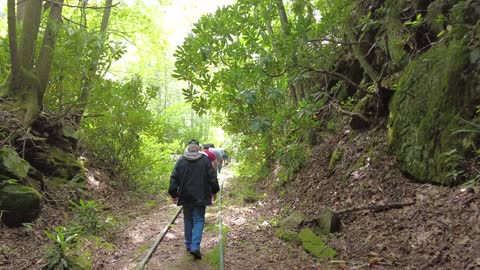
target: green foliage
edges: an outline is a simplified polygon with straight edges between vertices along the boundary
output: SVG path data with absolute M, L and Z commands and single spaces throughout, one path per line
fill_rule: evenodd
M 265 177 L 272 165 L 273 158 L 279 158 L 285 169 L 282 177 L 287 179 L 302 166 L 308 152 L 308 145 L 312 140 L 312 131 L 317 125 L 314 115 L 320 105 L 312 98 L 313 88 L 317 89 L 315 74 L 311 74 L 302 67 L 312 67 L 320 69 L 331 69 L 337 60 L 338 54 L 345 49 L 334 43 L 326 43 L 319 46 L 314 45 L 308 40 L 335 34 L 338 28 L 331 26 L 341 22 L 346 22 L 351 8 L 349 1 L 338 1 L 334 4 L 323 1 L 296 1 L 286 6 L 289 25 L 282 25 L 275 7 L 271 8 L 268 1 L 259 0 L 254 6 L 250 1 L 238 1 L 233 5 L 219 9 L 213 14 L 204 16 L 195 24 L 191 34 L 177 50 L 174 77 L 190 83 L 182 92 L 197 113 L 214 111 L 223 115 L 222 126 L 229 133 L 243 135 L 240 140 L 237 158 L 241 163 L 240 173 L 260 178 Z M 291 102 L 291 93 L 287 90 L 293 86 L 303 85 L 302 95 L 297 104 Z
M 290 144 L 285 147 L 278 158 L 281 168 L 278 175 L 280 181 L 276 184 L 280 185 L 290 180 L 307 161 L 309 156 L 310 150 L 308 144 Z
M 415 20 L 405 22 L 404 24 L 413 28 L 416 28 L 420 26 L 425 22 L 423 17 L 421 13 L 418 13 L 415 19 Z
M 216 268 L 220 267 L 220 245 L 216 245 L 216 246 L 205 254 L 205 259 L 210 262 L 210 264 L 214 266 Z M 226 244 L 227 246 L 227 242 L 226 233 L 227 235 L 229 229 L 226 226 L 222 227 L 222 240 L 223 254 L 225 254 Z
M 86 234 L 97 235 L 104 232 L 108 231 L 112 229 L 114 225 L 114 221 L 112 217 L 103 218 L 102 215 L 103 209 L 102 211 L 103 206 L 99 203 L 94 200 L 85 201 L 81 198 L 78 204 L 72 201 L 70 201 L 71 206 L 70 207 L 73 212 L 73 221 L 72 228 L 80 234 Z
M 72 264 L 71 259 L 67 256 L 67 252 L 72 249 L 79 235 L 68 230 L 65 227 L 59 226 L 54 229 L 54 233 L 47 230 L 44 231 L 47 236 L 54 242 L 48 249 L 47 255 L 48 263 L 44 268 L 49 270 L 64 269 L 72 269 Z

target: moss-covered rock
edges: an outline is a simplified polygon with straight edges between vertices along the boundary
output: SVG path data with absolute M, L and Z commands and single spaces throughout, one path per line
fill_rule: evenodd
M 472 119 L 475 113 L 475 107 L 479 96 L 478 82 L 469 88 L 467 82 L 472 79 L 466 71 L 468 64 L 467 58 L 468 54 L 464 46 L 458 41 L 451 41 L 448 45 L 441 43 L 433 46 L 429 51 L 409 64 L 399 82 L 398 89 L 393 98 L 390 105 L 389 126 L 389 142 L 402 170 L 420 181 L 444 184 L 452 184 L 451 173 L 459 167 L 466 150 L 462 145 L 465 135 L 454 132 L 461 128 L 464 123 L 461 118 Z
M 275 232 L 275 236 L 279 239 L 283 240 L 283 241 L 296 244 L 300 244 L 301 242 L 298 233 L 294 231 L 283 228 L 278 228 Z
M 329 247 L 325 244 L 324 240 L 317 236 L 310 228 L 305 228 L 300 231 L 299 236 L 303 247 L 305 251 L 306 251 L 315 257 L 320 259 L 333 257 L 336 255 L 336 251 Z
M 72 180 L 83 181 L 85 178 L 83 174 L 84 169 L 80 160 L 72 153 L 66 152 L 59 148 L 55 147 L 51 147 L 43 151 L 36 152 L 26 156 L 26 159 L 36 168 L 44 173 L 48 177 L 57 177 Z
M 297 228 L 304 220 L 305 219 L 304 215 L 299 212 L 296 211 L 292 213 L 287 217 L 279 221 L 279 226 L 288 230 L 293 230 Z
M 21 226 L 24 223 L 29 223 L 35 220 L 40 212 L 41 208 L 41 195 L 34 189 L 29 187 L 18 185 L 7 185 L 0 188 L 0 211 L 3 211 L 1 218 L 2 222 L 8 226 L 13 227 Z
M 9 147 L 3 147 L 0 151 L 0 175 L 4 175 L 17 179 L 22 179 L 26 177 L 28 173 L 30 166 L 28 162 L 19 157 L 17 153 L 13 148 Z

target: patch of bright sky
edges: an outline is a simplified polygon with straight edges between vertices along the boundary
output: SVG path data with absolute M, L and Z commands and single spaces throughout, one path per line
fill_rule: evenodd
M 219 8 L 230 4 L 234 4 L 237 0 L 119 0 L 121 3 L 133 6 L 137 5 L 142 5 L 150 9 L 153 14 L 157 14 L 158 18 L 157 23 L 160 29 L 152 31 L 160 31 L 168 36 L 164 37 L 168 42 L 168 47 L 166 49 L 165 54 L 168 58 L 173 59 L 173 55 L 177 47 L 181 45 L 188 34 L 189 34 L 194 23 L 196 23 L 201 16 L 210 13 L 214 13 Z M 143 41 L 136 41 L 137 46 L 127 43 L 127 53 L 118 61 L 112 67 L 111 72 L 108 77 L 113 78 L 123 73 L 129 75 L 128 68 L 130 63 L 137 63 L 139 58 L 139 46 Z M 155 53 L 152 53 L 152 62 L 156 61 L 155 59 Z M 166 2 L 166 5 L 160 2 Z
M 156 9 L 163 13 L 164 30 L 169 34 L 168 40 L 173 54 L 176 47 L 182 44 L 184 39 L 188 34 L 190 32 L 193 25 L 201 16 L 210 13 L 214 13 L 219 8 L 227 5 L 234 4 L 237 0 L 171 0 L 169 5 L 166 7 L 161 7 L 158 0 L 140 0 L 142 2 L 146 5 Z M 129 4 L 135 4 L 136 0 L 123 0 L 124 3 Z

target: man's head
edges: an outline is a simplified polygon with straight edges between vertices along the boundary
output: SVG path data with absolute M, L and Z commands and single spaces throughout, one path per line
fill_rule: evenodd
M 203 149 L 209 149 L 210 148 L 210 144 L 206 143 L 204 144 L 203 145 Z
M 201 144 L 197 141 L 198 140 L 192 139 L 188 142 L 188 145 L 192 144 L 199 145 Z
M 196 144 L 189 144 L 187 147 L 187 152 L 199 152 L 201 150 L 201 146 Z
M 188 152 L 199 152 L 201 149 L 201 147 L 198 141 L 194 139 L 192 139 L 188 142 L 187 151 Z

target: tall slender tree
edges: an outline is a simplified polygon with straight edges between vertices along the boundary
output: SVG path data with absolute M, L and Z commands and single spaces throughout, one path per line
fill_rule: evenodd
M 80 95 L 77 101 L 78 105 L 78 109 L 76 110 L 74 118 L 77 126 L 79 126 L 87 105 L 89 96 L 93 88 L 93 79 L 98 70 L 98 63 L 100 59 L 102 53 L 104 49 L 103 45 L 107 37 L 107 30 L 109 22 L 111 9 L 113 0 L 105 0 L 105 5 L 101 24 L 100 31 L 100 40 L 101 48 L 97 52 L 93 59 L 93 67 L 87 71 L 83 74 L 83 78 Z

